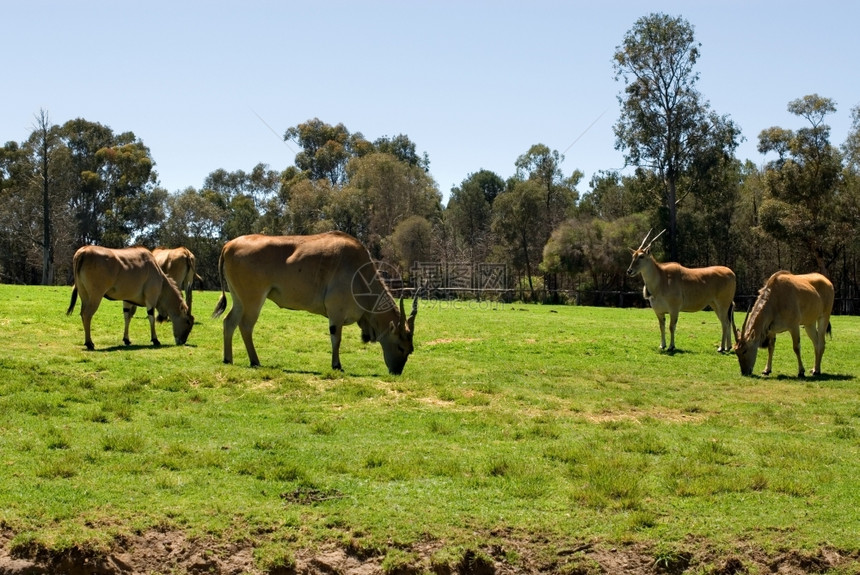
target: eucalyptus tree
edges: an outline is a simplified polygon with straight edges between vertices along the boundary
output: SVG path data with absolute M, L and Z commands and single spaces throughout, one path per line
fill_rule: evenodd
M 555 150 L 551 150 L 544 144 L 535 144 L 524 154 L 518 157 L 515 163 L 517 177 L 534 181 L 539 185 L 542 193 L 545 218 L 544 230 L 536 230 L 548 237 L 552 230 L 563 220 L 579 198 L 576 186 L 584 175 L 576 169 L 568 178 L 564 176 L 561 165 L 564 161 L 564 156 Z
M 837 258 L 858 222 L 846 221 L 839 209 L 842 172 L 842 160 L 838 149 L 830 144 L 830 126 L 825 123 L 825 117 L 836 111 L 836 104 L 830 99 L 814 94 L 790 101 L 788 111 L 806 120 L 809 125 L 795 131 L 779 127 L 766 128 L 759 135 L 758 149 L 762 154 L 775 153 L 777 158 L 767 163 L 764 176 L 766 195 L 761 207 L 760 216 L 763 229 L 772 237 L 802 250 L 811 257 L 819 271 L 827 276 L 829 267 Z
M 508 183 L 508 189 L 496 197 L 493 206 L 493 219 L 491 228 L 495 236 L 499 240 L 495 247 L 503 261 L 506 261 L 527 278 L 531 299 L 537 299 L 532 276 L 538 271 L 543 247 L 546 241 L 542 235 L 535 232 L 544 225 L 545 203 L 544 190 L 536 180 L 525 180 L 511 177 Z
M 586 215 L 566 220 L 556 228 L 544 248 L 541 269 L 548 273 L 564 274 L 572 279 L 576 289 L 582 287 L 595 291 L 595 296 L 589 303 L 599 304 L 615 304 L 615 301 L 606 301 L 606 291 L 623 291 L 627 277 L 625 271 L 630 262 L 630 253 L 625 249 L 619 249 L 619 246 L 634 246 L 641 241 L 641 228 L 646 225 L 646 216 L 642 213 L 636 213 L 610 220 Z
M 70 206 L 75 215 L 77 231 L 74 243 L 78 245 L 97 244 L 102 241 L 102 233 L 101 216 L 106 198 L 106 191 L 97 174 L 100 167 L 96 154 L 99 150 L 117 144 L 116 139 L 111 129 L 101 124 L 78 118 L 67 122 L 61 127 L 63 139 L 70 152 L 71 170 L 74 180 L 71 184 L 77 191 L 70 201 Z
M 405 134 L 400 134 L 394 137 L 390 137 L 384 136 L 373 141 L 372 151 L 390 154 L 396 157 L 401 161 L 413 166 L 418 167 L 428 172 L 430 163 L 428 153 L 418 154 L 416 150 L 416 145 Z
M 328 217 L 328 207 L 334 193 L 332 185 L 327 178 L 315 180 L 308 178 L 305 173 L 288 168 L 284 173 L 280 194 L 287 207 L 287 233 L 299 235 L 312 234 L 336 229 Z
M 35 274 L 28 262 L 28 250 L 31 234 L 27 226 L 30 222 L 38 221 L 38 203 L 32 193 L 32 185 L 33 167 L 32 160 L 26 149 L 17 142 L 7 142 L 0 150 L 0 283 L 29 283 L 35 280 Z
M 854 231 L 860 226 L 860 104 L 851 110 L 852 123 L 847 137 L 842 147 L 845 160 L 845 164 L 839 210 L 845 220 L 853 223 Z M 847 252 L 843 260 L 843 276 L 852 288 L 850 292 L 843 287 L 842 293 L 860 293 L 860 280 L 857 276 L 858 262 L 860 258 L 860 235 L 855 232 L 849 234 Z M 849 311 L 857 313 L 857 309 Z
M 395 263 L 400 270 L 402 275 L 408 274 L 413 262 L 430 261 L 433 255 L 433 231 L 431 223 L 424 217 L 417 215 L 411 215 L 398 223 L 391 235 L 384 240 L 382 252 L 387 261 Z
M 390 154 L 375 152 L 361 157 L 352 158 L 348 166 L 348 184 L 340 191 L 333 194 L 360 192 L 363 197 L 363 205 L 366 211 L 368 229 L 366 237 L 359 237 L 367 246 L 375 257 L 379 257 L 382 240 L 391 235 L 397 225 L 410 216 L 417 215 L 429 220 L 437 219 L 441 213 L 441 196 L 434 180 L 422 168 L 402 161 Z
M 606 221 L 610 221 L 637 213 L 645 211 L 650 207 L 649 196 L 643 193 L 641 184 L 636 178 L 629 176 L 623 176 L 617 171 L 600 171 L 592 177 L 589 185 L 591 190 L 584 193 L 577 207 L 577 213 L 583 216 L 593 216 Z
M 347 180 L 347 164 L 351 158 L 366 154 L 372 150 L 372 145 L 359 133 L 352 134 L 342 123 L 333 126 L 316 118 L 287 129 L 284 135 L 284 141 L 292 141 L 301 147 L 301 151 L 296 154 L 295 165 L 312 180 L 327 179 L 332 185 L 337 186 L 345 184 Z
M 696 87 L 699 77 L 695 67 L 700 54 L 692 26 L 682 18 L 653 13 L 636 21 L 614 53 L 613 66 L 616 81 L 624 80 L 624 92 L 617 97 L 622 111 L 615 127 L 616 149 L 624 150 L 625 163 L 656 172 L 662 183 L 661 200 L 667 212 L 671 258 L 677 260 L 677 205 L 690 190 L 679 190 L 678 185 L 683 175 L 691 170 L 698 155 L 707 150 L 716 149 L 730 155 L 737 146 L 740 132 L 729 119 L 712 113 Z
M 157 188 L 157 175 L 149 149 L 131 132 L 115 134 L 108 126 L 78 118 L 64 123 L 60 130 L 61 137 L 69 151 L 71 180 L 68 185 L 75 191 L 69 201 L 77 222 L 77 230 L 74 244 L 79 246 L 92 243 L 115 247 L 121 247 L 138 240 L 143 233 L 161 218 L 159 207 L 163 204 L 165 192 Z
M 95 154 L 99 164 L 97 172 L 86 176 L 95 180 L 103 191 L 102 199 L 99 205 L 101 236 L 100 242 L 105 246 L 122 247 L 136 243 L 147 243 L 146 237 L 152 233 L 152 227 L 163 219 L 163 203 L 167 195 L 166 190 L 157 186 L 157 176 L 149 149 L 131 134 L 129 142 L 101 148 Z
M 452 189 L 445 213 L 446 218 L 450 223 L 463 250 L 469 254 L 469 259 L 473 264 L 485 260 L 491 246 L 492 205 L 494 200 L 505 188 L 505 181 L 492 171 L 482 169 L 463 180 L 460 186 Z
M 20 144 L 9 141 L 0 153 L 0 208 L 3 222 L 2 229 L 2 275 L 6 281 L 38 282 L 50 286 L 54 281 L 56 247 L 61 238 L 67 243 L 69 239 L 63 229 L 65 204 L 63 183 L 67 166 L 65 149 L 58 133 L 59 128 L 51 123 L 46 111 L 42 110 L 35 118 L 33 130 L 28 139 Z M 37 265 L 41 268 L 40 279 L 35 278 Z
M 36 164 L 35 176 L 41 189 L 42 205 L 42 239 L 41 243 L 42 259 L 42 285 L 52 285 L 54 278 L 54 256 L 55 252 L 54 223 L 53 215 L 58 188 L 59 172 L 56 165 L 59 161 L 59 150 L 63 148 L 58 133 L 58 127 L 51 123 L 48 114 L 45 110 L 41 110 L 36 119 L 36 125 L 29 141 L 35 154 Z
M 197 190 L 190 186 L 184 190 L 169 195 L 165 201 L 165 218 L 159 230 L 156 244 L 166 246 L 185 246 L 194 253 L 197 261 L 197 273 L 203 278 L 203 287 L 216 288 L 221 284 L 218 275 L 218 260 L 223 239 L 223 225 L 227 218 L 228 206 L 216 191 L 209 189 Z
M 852 124 L 845 142 L 842 147 L 846 162 L 848 168 L 856 173 L 860 173 L 860 104 L 851 109 Z
M 275 170 L 270 169 L 266 163 L 258 163 L 248 172 L 238 170 L 231 172 L 221 169 L 211 172 L 204 180 L 203 188 L 213 190 L 231 199 L 239 194 L 250 198 L 258 211 L 263 212 L 272 200 L 278 193 L 281 181 L 281 173 Z
M 535 144 L 515 161 L 516 171 L 515 179 L 532 183 L 541 195 L 540 212 L 531 232 L 534 236 L 534 241 L 542 247 L 549 239 L 552 232 L 571 212 L 575 207 L 579 197 L 576 186 L 584 174 L 576 169 L 571 176 L 565 177 L 561 168 L 565 157 L 556 150 L 551 150 L 543 144 Z M 556 298 L 557 275 L 544 272 L 544 285 L 553 298 Z M 534 263 L 539 264 L 540 257 Z

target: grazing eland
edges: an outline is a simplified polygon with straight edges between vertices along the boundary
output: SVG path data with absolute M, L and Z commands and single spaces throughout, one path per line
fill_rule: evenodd
M 189 314 L 191 313 L 193 293 L 192 286 L 194 280 L 199 278 L 196 273 L 195 255 L 184 246 L 171 249 L 165 248 L 155 248 L 152 252 L 156 261 L 166 276 L 173 280 L 177 286 L 184 294 Z M 124 341 L 128 341 L 128 328 L 131 318 L 135 315 L 137 306 L 125 301 L 123 309 L 125 320 L 125 328 Z M 163 321 L 167 318 L 160 316 L 156 320 Z
M 696 312 L 710 306 L 718 316 L 722 327 L 722 336 L 718 352 L 728 352 L 732 345 L 732 318 L 736 285 L 736 277 L 732 270 L 724 266 L 713 266 L 701 268 L 687 268 L 677 263 L 658 263 L 651 254 L 651 246 L 665 231 L 660 232 L 645 246 L 652 231 L 649 230 L 638 249 L 631 249 L 632 260 L 626 274 L 631 277 L 640 273 L 644 281 L 643 296 L 649 302 L 658 319 L 661 335 L 661 349 L 671 351 L 675 350 L 675 331 L 679 312 Z M 670 346 L 666 348 L 665 317 L 668 312 L 670 319 Z
M 184 247 L 170 248 L 156 248 L 152 250 L 153 256 L 164 273 L 174 281 L 179 289 L 184 293 L 185 301 L 191 312 L 193 294 L 192 285 L 195 279 L 201 279 L 196 273 L 196 258 L 190 250 Z
M 195 322 L 175 283 L 163 273 L 149 249 L 141 247 L 114 249 L 91 245 L 80 248 L 73 257 L 74 285 L 67 314 L 71 314 L 76 304 L 79 292 L 81 299 L 81 317 L 85 334 L 85 346 L 92 351 L 94 347 L 91 337 L 91 320 L 103 299 L 118 300 L 146 308 L 151 329 L 151 342 L 155 345 L 160 345 L 155 328 L 157 310 L 160 318 L 170 319 L 176 344 L 184 345 Z M 128 334 L 130 316 L 125 316 L 124 344 L 130 345 Z
M 414 323 L 417 312 L 418 298 L 414 299 L 411 315 L 406 316 L 401 296 L 399 309 L 364 246 L 355 238 L 341 231 L 308 236 L 279 236 L 249 235 L 236 238 L 224 244 L 219 260 L 222 294 L 213 313 L 213 318 L 221 315 L 227 307 L 225 285 L 232 295 L 233 307 L 223 320 L 224 363 L 233 363 L 232 340 L 237 325 L 243 339 L 251 366 L 260 365 L 253 341 L 253 329 L 266 298 L 282 308 L 308 311 L 328 318 L 332 352 L 331 368 L 342 371 L 339 355 L 343 326 L 358 322 L 364 343 L 375 341 L 381 344 L 385 363 L 391 374 L 400 375 L 413 348 Z
M 776 334 L 787 331 L 791 334 L 794 350 L 798 363 L 798 377 L 803 377 L 805 373 L 800 350 L 800 325 L 804 327 L 814 346 L 814 364 L 813 375 L 821 375 L 821 361 L 825 347 L 825 333 L 830 331 L 830 317 L 834 300 L 834 288 L 827 278 L 818 273 L 794 275 L 786 271 L 778 271 L 771 276 L 760 290 L 758 297 L 751 310 L 747 315 L 741 330 L 735 329 L 736 344 L 734 348 L 738 359 L 742 375 L 747 376 L 752 374 L 759 348 L 767 345 L 768 357 L 763 376 L 771 373 Z

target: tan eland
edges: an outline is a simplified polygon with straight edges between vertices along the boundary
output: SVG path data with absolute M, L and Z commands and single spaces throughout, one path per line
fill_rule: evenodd
M 747 315 L 741 330 L 735 330 L 736 343 L 735 349 L 742 375 L 751 375 L 755 365 L 758 349 L 767 345 L 768 357 L 763 375 L 771 374 L 776 334 L 787 331 L 791 334 L 793 347 L 798 363 L 798 377 L 803 377 L 805 373 L 800 350 L 800 325 L 804 327 L 814 346 L 814 364 L 813 375 L 821 375 L 821 362 L 825 347 L 825 333 L 830 331 L 830 317 L 834 300 L 834 289 L 831 282 L 824 276 L 818 273 L 794 275 L 786 271 L 778 271 L 771 276 L 760 290 L 758 297 L 751 310 Z
M 178 288 L 184 293 L 185 301 L 188 307 L 188 313 L 192 313 L 192 302 L 193 294 L 192 285 L 194 280 L 199 278 L 196 273 L 195 255 L 185 247 L 170 248 L 156 248 L 152 250 L 153 256 L 165 275 L 174 281 Z M 123 341 L 128 341 L 128 326 L 131 319 L 136 313 L 137 306 L 129 302 L 124 302 L 123 310 L 126 324 L 126 328 Z M 167 318 L 160 316 L 156 320 L 163 321 Z
M 238 237 L 224 244 L 219 261 L 222 295 L 212 315 L 217 318 L 227 307 L 225 283 L 232 295 L 233 307 L 223 320 L 224 363 L 233 363 L 232 340 L 237 325 L 241 334 L 252 366 L 260 365 L 253 341 L 253 330 L 266 298 L 283 308 L 308 311 L 328 318 L 332 353 L 331 368 L 342 370 L 339 354 L 343 326 L 358 322 L 364 343 L 375 341 L 381 344 L 385 363 L 390 373 L 400 375 L 413 348 L 414 325 L 418 301 L 416 296 L 410 316 L 406 316 L 401 298 L 399 308 L 381 278 L 365 247 L 350 235 L 338 231 L 308 236 L 277 236 L 251 235 Z
M 736 277 L 732 270 L 724 266 L 713 266 L 701 268 L 688 268 L 674 262 L 666 263 L 657 262 L 651 253 L 651 246 L 665 231 L 661 232 L 645 245 L 651 233 L 650 229 L 638 249 L 631 249 L 632 260 L 626 274 L 632 277 L 640 273 L 644 281 L 643 296 L 650 304 L 658 319 L 661 335 L 661 348 L 672 352 L 675 348 L 675 331 L 679 312 L 698 312 L 710 306 L 718 316 L 722 329 L 721 343 L 717 351 L 724 352 L 730 351 L 732 344 L 732 323 L 733 303 L 736 287 Z M 668 312 L 670 319 L 670 345 L 666 348 L 665 317 Z
M 195 279 L 200 279 L 196 272 L 196 259 L 193 253 L 185 247 L 170 248 L 154 248 L 152 252 L 158 264 L 166 275 L 172 279 L 183 293 L 190 312 L 192 308 L 193 291 L 192 286 Z
M 73 311 L 79 294 L 81 298 L 81 314 L 85 335 L 85 344 L 88 349 L 95 349 L 91 337 L 91 320 L 103 299 L 118 300 L 146 308 L 151 329 L 151 342 L 155 345 L 160 345 L 155 328 L 155 312 L 172 322 L 174 338 L 177 345 L 185 344 L 193 326 L 194 320 L 175 283 L 163 273 L 149 249 L 141 247 L 113 249 L 96 246 L 84 246 L 75 253 L 73 260 L 74 286 L 67 315 Z M 123 343 L 130 345 L 128 334 L 130 317 L 126 313 Z

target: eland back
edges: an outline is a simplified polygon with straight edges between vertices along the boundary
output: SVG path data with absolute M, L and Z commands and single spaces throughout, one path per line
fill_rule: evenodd
M 223 320 L 224 363 L 233 362 L 232 343 L 234 332 L 238 326 L 252 366 L 260 365 L 253 341 L 253 330 L 266 298 L 282 308 L 308 311 L 328 318 L 332 352 L 331 369 L 342 370 L 339 354 L 343 326 L 358 322 L 364 343 L 375 341 L 381 343 L 384 359 L 390 373 L 400 375 L 413 348 L 414 321 L 416 316 L 418 300 L 414 299 L 411 315 L 406 318 L 401 297 L 399 308 L 381 278 L 365 247 L 356 239 L 340 231 L 308 236 L 279 236 L 249 235 L 236 238 L 224 244 L 219 260 L 222 294 L 212 315 L 217 318 L 227 307 L 225 285 L 232 295 L 233 307 Z
M 688 268 L 674 262 L 666 263 L 657 262 L 651 253 L 651 245 L 666 231 L 664 230 L 645 245 L 652 231 L 648 232 L 639 248 L 631 249 L 632 260 L 626 274 L 631 277 L 640 273 L 644 281 L 643 296 L 650 304 L 658 319 L 661 335 L 661 348 L 672 352 L 675 348 L 675 331 L 679 312 L 698 312 L 710 306 L 718 316 L 722 329 L 721 341 L 718 351 L 723 352 L 730 351 L 732 344 L 732 318 L 736 285 L 736 276 L 730 268 L 723 266 L 714 266 L 699 268 Z M 670 345 L 666 348 L 665 321 L 666 314 L 670 315 Z
M 81 300 L 81 317 L 85 334 L 85 344 L 88 349 L 95 349 L 91 337 L 91 320 L 103 299 L 124 301 L 124 306 L 130 305 L 146 307 L 151 329 L 151 342 L 155 345 L 160 345 L 155 328 L 157 310 L 161 321 L 168 319 L 172 322 L 174 338 L 177 345 L 184 345 L 191 331 L 194 321 L 175 283 L 163 273 L 149 249 L 141 247 L 114 249 L 91 245 L 82 247 L 76 252 L 73 259 L 74 284 L 67 316 L 74 310 L 79 293 Z M 128 334 L 129 317 L 126 313 L 124 344 L 130 345 Z
M 751 375 L 755 365 L 758 349 L 765 346 L 768 350 L 768 359 L 763 375 L 771 374 L 776 334 L 787 331 L 791 334 L 793 347 L 798 363 L 798 377 L 803 377 L 805 373 L 800 351 L 800 326 L 804 327 L 814 346 L 814 367 L 812 375 L 821 374 L 821 361 L 825 347 L 825 333 L 830 331 L 830 317 L 834 300 L 834 289 L 831 282 L 824 276 L 818 273 L 795 275 L 785 271 L 778 271 L 771 276 L 760 290 L 756 301 L 748 314 L 740 331 L 735 329 L 735 349 L 742 375 Z

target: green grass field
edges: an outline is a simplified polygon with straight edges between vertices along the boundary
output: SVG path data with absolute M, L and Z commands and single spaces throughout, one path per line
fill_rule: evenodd
M 79 309 L 66 317 L 71 289 L 0 285 L 0 541 L 11 556 L 30 558 L 74 549 L 91 556 L 110 553 L 134 535 L 168 532 L 253 551 L 253 568 L 262 573 L 292 568 L 299 557 L 336 546 L 352 556 L 377 561 L 384 572 L 463 570 L 476 561 L 520 571 L 598 573 L 597 551 L 633 547 L 669 571 L 718 572 L 726 556 L 737 558 L 746 572 L 768 571 L 757 557 L 776 557 L 789 551 L 803 557 L 839 556 L 816 571 L 856 573 L 860 562 L 860 317 L 834 317 L 820 378 L 798 379 L 789 335 L 778 336 L 773 376 L 742 378 L 734 355 L 717 353 L 720 325 L 711 311 L 680 316 L 674 354 L 660 353 L 658 324 L 652 310 L 421 301 L 416 324 L 415 350 L 401 377 L 388 376 L 378 344 L 362 345 L 357 326 L 345 327 L 341 358 L 346 372 L 331 372 L 328 327 L 325 318 L 266 305 L 255 332 L 262 368 L 250 369 L 238 331 L 234 341 L 235 365 L 223 365 L 221 321 L 209 318 L 219 293 L 198 291 L 194 298 L 195 327 L 185 347 L 172 346 L 169 325 L 158 326 L 163 347 L 150 347 L 146 315 L 139 312 L 131 325 L 132 346 L 123 347 L 121 304 L 105 301 L 93 320 L 94 352 L 85 351 Z M 801 346 L 808 373 L 812 364 L 812 346 L 804 334 Z

